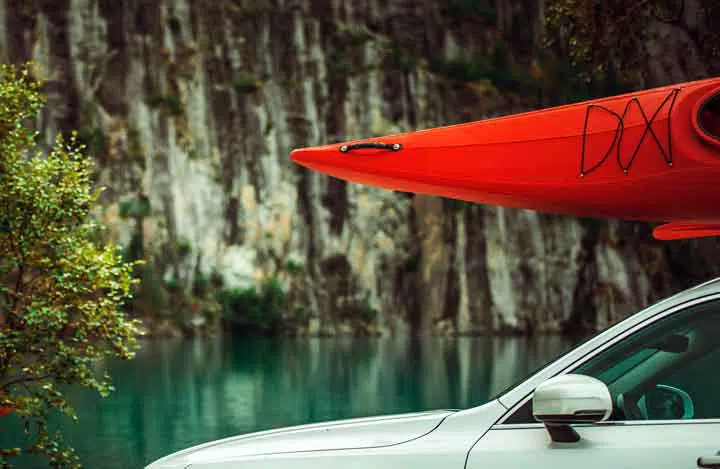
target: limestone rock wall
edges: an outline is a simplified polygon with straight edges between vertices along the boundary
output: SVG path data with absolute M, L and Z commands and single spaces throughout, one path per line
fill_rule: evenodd
M 496 330 L 556 331 L 566 327 L 602 327 L 667 293 L 717 274 L 718 249 L 714 241 L 668 244 L 651 241 L 646 225 L 598 222 L 499 208 L 490 208 L 351 185 L 292 166 L 287 154 L 295 147 L 465 121 L 554 103 L 552 90 L 564 83 L 537 65 L 534 52 L 541 42 L 545 0 L 449 1 L 401 0 L 0 0 L 0 60 L 21 63 L 32 59 L 35 75 L 44 80 L 49 105 L 38 126 L 48 143 L 55 132 L 76 128 L 98 163 L 100 181 L 106 186 L 103 214 L 116 241 L 148 259 L 162 285 L 190 293 L 199 278 L 214 278 L 232 286 L 248 286 L 276 274 L 299 306 L 286 314 L 316 327 L 328 327 L 367 313 L 380 329 L 390 331 L 474 332 Z M 688 31 L 666 23 L 658 24 L 646 76 L 646 86 L 707 75 L 712 67 L 700 59 Z M 543 82 L 530 94 L 522 83 Z M 485 66 L 489 79 L 480 79 Z

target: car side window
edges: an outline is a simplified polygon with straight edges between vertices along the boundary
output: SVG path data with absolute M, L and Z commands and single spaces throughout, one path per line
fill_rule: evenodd
M 533 416 L 532 400 L 528 400 L 507 419 L 502 424 L 517 424 L 538 423 Z
M 717 396 L 720 389 L 720 375 L 718 371 L 720 364 L 720 348 L 698 359 L 691 362 L 662 379 L 662 384 L 682 390 L 688 394 L 692 401 L 694 410 L 694 419 L 701 419 L 720 418 L 720 401 Z
M 709 379 L 720 366 L 720 301 L 709 301 L 691 307 L 655 322 L 642 330 L 606 350 L 572 372 L 597 377 L 608 386 L 614 403 L 613 420 L 665 420 L 707 418 L 720 418 L 720 400 L 712 398 L 720 393 L 720 380 Z
M 720 376 L 717 372 L 720 367 L 720 301 L 714 300 L 695 305 L 657 321 L 608 348 L 571 372 L 595 377 L 604 382 L 610 391 L 614 405 L 611 420 L 663 420 L 720 418 Z M 532 416 L 532 402 L 528 401 L 504 423 L 534 423 Z

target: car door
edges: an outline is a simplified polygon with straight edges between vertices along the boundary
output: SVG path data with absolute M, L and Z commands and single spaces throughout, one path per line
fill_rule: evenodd
M 543 425 L 535 422 L 532 416 L 532 401 L 529 395 L 519 402 L 472 447 L 467 460 L 466 469 L 508 468 L 646 468 L 673 469 L 698 467 L 698 458 L 703 457 L 704 467 L 713 467 L 714 456 L 720 449 L 720 300 L 711 300 L 691 306 L 657 320 L 602 351 L 568 368 L 565 372 L 588 375 L 599 379 L 607 385 L 614 403 L 613 413 L 608 421 L 598 424 L 573 426 L 582 439 L 575 443 L 554 443 Z

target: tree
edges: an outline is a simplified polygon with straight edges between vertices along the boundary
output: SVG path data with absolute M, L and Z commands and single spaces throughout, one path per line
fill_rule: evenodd
M 39 85 L 26 70 L 0 65 L 0 433 L 8 413 L 13 413 L 22 420 L 26 434 L 26 447 L 0 449 L 0 467 L 9 467 L 13 457 L 23 454 L 43 455 L 51 467 L 81 467 L 76 452 L 62 443 L 61 434 L 49 432 L 48 418 L 51 413 L 60 412 L 77 421 L 74 409 L 62 392 L 69 384 L 92 388 L 105 397 L 112 389 L 108 374 L 98 376 L 94 369 L 98 361 L 110 357 L 131 358 L 137 346 L 138 324 L 122 311 L 135 282 L 132 276 L 133 265 L 124 262 L 118 248 L 109 244 L 103 245 L 101 228 L 92 215 L 99 191 L 93 189 L 93 165 L 73 136 L 68 142 L 59 136 L 46 156 L 36 142 L 36 134 L 27 128 L 28 121 L 36 117 L 43 104 Z
M 649 46 L 659 47 L 664 43 L 656 36 L 665 34 L 657 26 L 664 23 L 676 29 L 675 36 L 683 32 L 697 48 L 701 61 L 717 66 L 720 55 L 720 34 L 716 26 L 720 20 L 720 4 L 715 0 L 699 0 L 693 3 L 682 0 L 550 0 L 545 4 L 546 12 L 545 24 L 549 41 L 567 55 L 576 71 L 587 81 L 619 80 L 623 82 L 638 83 L 648 62 Z M 611 90 L 608 94 L 624 91 Z

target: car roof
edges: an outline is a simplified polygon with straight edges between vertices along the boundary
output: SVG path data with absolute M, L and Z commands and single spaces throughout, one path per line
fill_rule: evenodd
M 700 289 L 715 288 L 713 292 L 720 291 L 720 277 L 713 279 L 690 288 L 679 293 L 680 294 Z
M 655 310 L 665 310 L 669 306 L 671 307 L 694 299 L 713 294 L 720 293 L 720 277 L 719 277 L 682 291 L 656 303 L 637 314 L 641 314 L 646 311 Z

